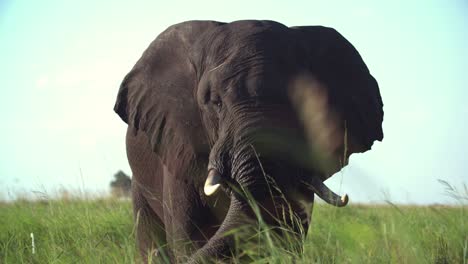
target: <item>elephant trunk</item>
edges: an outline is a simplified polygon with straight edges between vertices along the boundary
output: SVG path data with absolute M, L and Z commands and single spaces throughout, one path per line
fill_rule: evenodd
M 237 195 L 233 193 L 231 196 L 231 200 L 229 208 L 225 218 L 223 222 L 215 234 L 209 239 L 205 245 L 194 253 L 190 258 L 187 263 L 192 264 L 209 262 L 218 259 L 229 257 L 234 245 L 234 239 L 232 234 L 226 234 L 231 231 L 240 228 L 248 222 L 246 215 L 248 214 L 249 207 L 247 203 Z

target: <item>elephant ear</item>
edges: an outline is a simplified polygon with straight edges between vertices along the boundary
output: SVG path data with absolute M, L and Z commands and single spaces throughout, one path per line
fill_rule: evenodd
M 216 22 L 208 21 L 190 21 L 171 26 L 157 37 L 150 45 L 130 72 L 126 75 L 119 90 L 114 110 L 126 123 L 137 131 L 142 131 L 146 133 L 153 149 L 162 159 L 167 166 L 171 166 L 168 162 L 186 159 L 201 151 L 207 143 L 204 135 L 199 111 L 195 97 L 197 82 L 196 70 L 190 59 L 191 47 L 198 37 L 205 32 L 212 29 L 221 24 Z
M 334 29 L 320 26 L 294 27 L 293 29 L 299 34 L 298 49 L 304 59 L 302 67 L 306 73 L 296 83 L 296 87 L 310 87 L 299 93 L 301 99 L 312 98 L 302 105 L 309 109 L 309 115 L 303 115 L 307 127 L 307 121 L 313 137 L 309 138 L 312 143 L 323 142 L 322 146 L 318 150 L 329 154 L 324 169 L 324 179 L 331 176 L 347 164 L 349 156 L 354 153 L 364 152 L 370 150 L 375 140 L 381 141 L 383 137 L 382 125 L 383 119 L 383 104 L 377 82 L 370 73 L 359 53 L 350 42 Z

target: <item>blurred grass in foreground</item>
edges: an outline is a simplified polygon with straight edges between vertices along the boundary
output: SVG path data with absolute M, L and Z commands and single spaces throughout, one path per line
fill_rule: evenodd
M 298 256 L 293 250 L 281 249 L 274 244 L 262 243 L 243 243 L 244 247 L 240 249 L 241 255 L 247 255 L 257 263 L 339 263 L 468 263 L 468 227 L 467 206 L 433 206 L 353 205 L 343 208 L 336 208 L 323 204 L 315 204 L 313 213 L 312 225 L 304 245 L 304 255 Z M 10 203 L 0 203 L 0 263 L 133 263 L 140 260 L 135 245 L 132 216 L 131 203 L 127 200 L 103 199 L 94 200 L 64 199 L 32 202 L 23 200 Z M 36 254 L 33 254 L 30 233 L 34 233 Z

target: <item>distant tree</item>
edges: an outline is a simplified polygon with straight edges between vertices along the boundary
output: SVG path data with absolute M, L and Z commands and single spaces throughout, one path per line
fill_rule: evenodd
M 111 190 L 111 194 L 115 197 L 128 197 L 130 196 L 131 184 L 131 178 L 126 174 L 123 171 L 119 170 L 118 172 L 114 174 L 114 179 L 110 184 Z

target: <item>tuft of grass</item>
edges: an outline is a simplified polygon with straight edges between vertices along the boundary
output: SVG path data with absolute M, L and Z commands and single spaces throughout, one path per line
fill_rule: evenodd
M 424 206 L 354 205 L 343 208 L 337 208 L 324 204 L 317 204 L 314 209 L 311 228 L 306 238 L 296 236 L 284 230 L 279 234 L 274 232 L 260 221 L 257 232 L 250 239 L 238 241 L 237 252 L 238 257 L 234 259 L 234 263 L 260 263 L 468 263 L 467 247 L 468 239 L 468 225 L 465 217 L 466 207 L 460 206 Z M 244 230 L 235 230 L 239 234 Z
M 79 199 L 64 199 L 62 200 L 50 200 L 34 201 L 21 200 L 10 203 L 0 203 L 0 263 L 135 263 L 137 256 L 135 249 L 135 240 L 132 231 L 133 226 L 131 205 L 129 201 L 122 201 L 110 199 L 87 200 Z M 34 237 L 35 251 L 33 255 L 31 233 Z
M 236 263 L 426 263 L 468 263 L 468 222 L 466 218 L 466 206 L 428 206 L 366 205 L 352 204 L 344 208 L 337 208 L 324 204 L 315 204 L 313 214 L 311 227 L 305 240 L 286 231 L 274 232 L 260 221 L 254 233 L 245 239 L 237 241 L 237 257 L 232 261 Z M 8 203 L 0 203 L 0 263 L 138 263 L 140 259 L 135 246 L 131 205 L 130 201 L 109 199 L 89 200 L 70 199 L 31 202 L 25 200 Z M 35 254 L 32 253 L 31 232 L 35 235 Z M 240 235 L 246 230 L 241 229 L 234 231 Z M 299 246 L 300 242 L 304 243 L 303 248 Z

